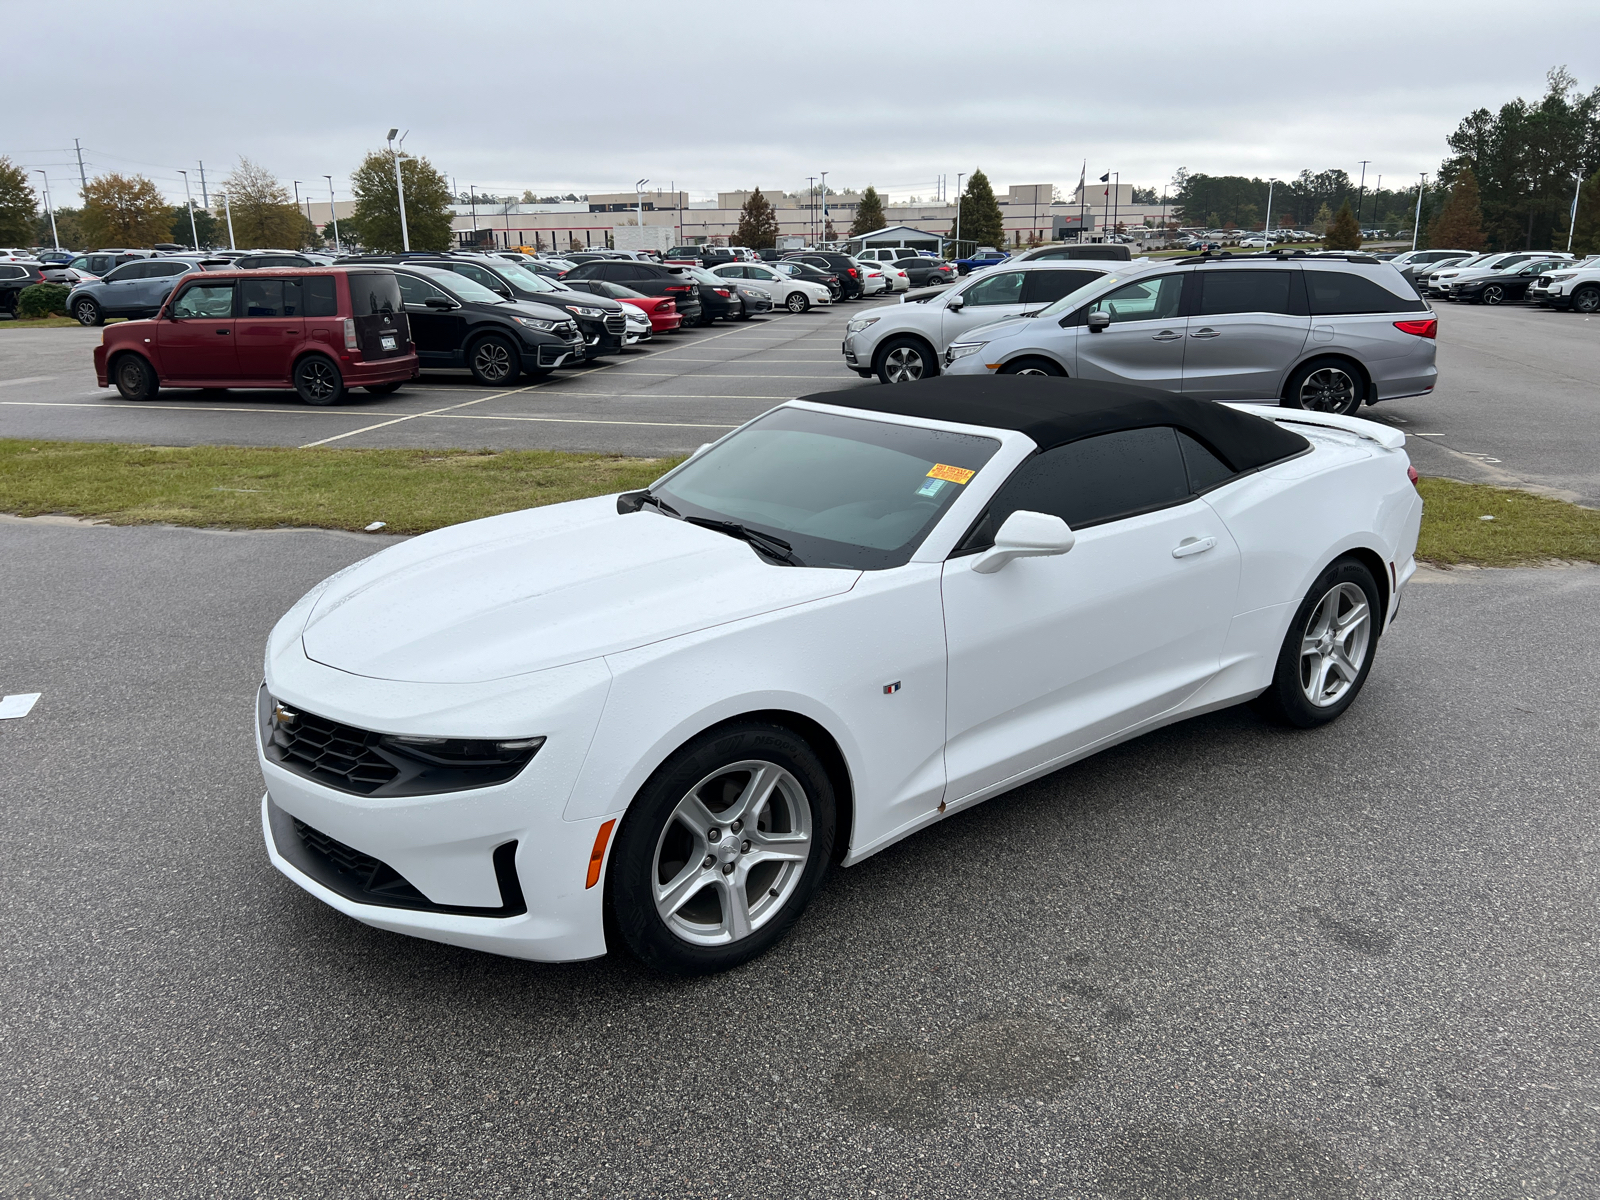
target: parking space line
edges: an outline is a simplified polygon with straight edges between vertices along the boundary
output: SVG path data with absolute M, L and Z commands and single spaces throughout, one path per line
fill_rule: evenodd
M 515 421 L 537 423 L 560 423 L 594 425 L 612 425 L 638 427 L 694 428 L 727 429 L 738 428 L 737 424 L 669 422 L 625 421 L 574 418 L 488 414 L 457 414 L 441 414 L 438 419 L 453 420 Z
M 0 387 L 20 385 L 53 381 L 57 377 L 44 377 L 25 377 L 0 381 Z
M 355 412 L 325 409 L 309 406 L 292 410 L 227 406 L 181 405 L 154 405 L 140 402 L 136 407 L 140 410 L 159 410 L 189 412 L 270 413 L 339 416 L 358 418 L 362 415 Z M 57 401 L 23 402 L 0 401 L 0 405 L 14 406 L 88 408 L 103 407 L 133 411 L 135 405 L 106 402 L 90 403 Z
M 404 415 L 369 426 L 302 445 L 298 448 L 312 448 L 359 434 L 416 419 L 420 417 L 437 415 L 457 409 L 517 394 L 531 390 L 533 385 L 467 401 L 460 404 L 424 412 Z

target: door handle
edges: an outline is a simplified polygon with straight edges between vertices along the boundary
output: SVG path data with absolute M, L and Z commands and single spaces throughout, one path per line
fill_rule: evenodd
M 220 328 L 214 331 L 218 336 L 227 336 L 230 332 L 228 329 Z
M 1174 331 L 1169 330 L 1165 330 L 1153 336 L 1151 340 L 1160 341 L 1168 341 L 1181 339 L 1182 335 Z
M 1189 335 L 1191 338 L 1202 339 L 1208 339 L 1220 336 L 1220 332 L 1210 327 L 1205 327 Z
M 1175 560 L 1199 554 L 1214 548 L 1218 540 L 1214 537 L 1199 539 L 1190 537 L 1186 539 L 1171 551 Z

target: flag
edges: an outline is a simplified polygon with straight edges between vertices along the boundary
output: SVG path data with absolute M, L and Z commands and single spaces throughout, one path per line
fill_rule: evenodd
M 1081 199 L 1084 193 L 1086 182 L 1086 158 L 1080 170 L 1080 180 L 1078 188 L 1078 193 Z
M 1108 183 L 1112 173 L 1108 171 L 1108 172 L 1100 177 L 1099 181 L 1103 183 Z

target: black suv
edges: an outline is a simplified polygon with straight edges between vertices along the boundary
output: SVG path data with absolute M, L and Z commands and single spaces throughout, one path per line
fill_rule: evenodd
M 807 251 L 785 256 L 784 261 L 805 263 L 825 272 L 837 275 L 841 287 L 840 300 L 850 300 L 861 297 L 864 292 L 864 279 L 860 264 L 848 255 L 833 252 Z
M 341 262 L 381 262 L 386 264 L 424 265 L 452 271 L 485 287 L 506 299 L 548 305 L 565 311 L 583 333 L 587 356 L 593 358 L 618 352 L 623 347 L 626 319 L 623 307 L 614 300 L 597 298 L 585 292 L 578 292 L 506 258 L 462 252 L 423 257 L 391 255 L 341 259 Z
M 17 318 L 20 293 L 24 288 L 43 281 L 44 277 L 38 265 L 23 263 L 0 263 L 0 310 L 9 313 L 13 318 Z
M 506 300 L 494 292 L 458 274 L 435 266 L 406 264 L 393 266 L 421 368 L 468 368 L 477 382 L 486 386 L 507 386 L 524 373 L 541 376 L 586 354 L 582 335 L 573 320 L 562 310 L 542 304 Z
M 646 295 L 671 297 L 681 305 L 688 299 L 702 299 L 698 283 L 690 275 L 691 268 L 659 265 L 638 260 L 611 260 L 582 263 L 562 275 L 562 281 L 579 281 L 602 280 L 623 285 Z M 708 323 L 708 317 L 716 315 L 703 312 L 694 324 Z M 685 311 L 685 327 L 692 323 Z

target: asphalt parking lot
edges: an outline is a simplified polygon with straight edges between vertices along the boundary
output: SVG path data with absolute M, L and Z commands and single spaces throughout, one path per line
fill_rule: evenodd
M 44 693 L 29 717 L 0 723 L 0 890 L 8 925 L 0 983 L 0 1190 L 5 1196 L 434 1196 L 1290 1198 L 1575 1197 L 1600 1194 L 1600 1009 L 1594 796 L 1600 792 L 1600 707 L 1590 631 L 1600 619 L 1600 570 L 1460 571 L 1419 578 L 1358 705 L 1328 730 L 1287 733 L 1230 710 L 1151 735 L 963 814 L 833 878 L 793 936 L 766 958 L 720 978 L 668 982 L 619 957 L 566 966 L 531 965 L 376 932 L 323 907 L 271 870 L 261 845 L 250 711 L 267 628 L 305 587 L 384 541 L 324 532 L 231 533 L 0 519 L 6 603 L 0 614 L 0 691 Z

